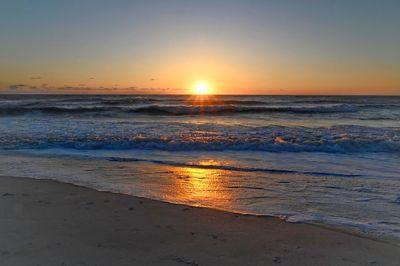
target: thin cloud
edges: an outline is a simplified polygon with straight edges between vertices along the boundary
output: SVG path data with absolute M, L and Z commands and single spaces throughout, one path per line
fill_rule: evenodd
M 37 86 L 26 84 L 21 83 L 19 84 L 12 84 L 2 88 L 0 90 L 1 93 L 15 93 L 19 94 L 28 93 L 33 93 L 42 92 Z
M 40 86 L 29 85 L 31 84 L 18 83 L 20 84 L 12 84 L 7 86 L 2 89 L 2 92 L 7 93 L 126 93 L 149 94 L 159 94 L 171 92 L 181 91 L 181 89 L 175 88 L 165 88 L 143 87 L 137 87 L 133 86 L 125 87 L 117 87 L 119 86 L 107 87 L 102 86 L 96 87 L 90 87 L 84 84 L 80 84 L 76 86 L 72 86 L 66 85 L 58 87 L 47 85 L 49 84 L 43 84 Z
M 13 85 L 9 85 L 8 88 L 10 90 L 18 90 L 25 89 L 29 87 L 29 85 L 25 84 L 11 84 Z

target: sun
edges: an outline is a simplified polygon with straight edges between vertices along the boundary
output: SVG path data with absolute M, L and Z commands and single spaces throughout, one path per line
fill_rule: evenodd
M 210 88 L 207 82 L 203 81 L 199 81 L 194 85 L 193 90 L 193 94 L 202 95 L 206 95 L 210 94 Z

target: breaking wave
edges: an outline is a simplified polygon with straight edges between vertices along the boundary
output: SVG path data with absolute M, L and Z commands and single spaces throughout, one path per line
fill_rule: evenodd
M 83 107 L 85 106 L 71 107 L 41 106 L 16 106 L 0 107 L 0 115 L 13 115 L 30 113 L 34 112 L 38 112 L 50 114 L 82 114 L 89 113 L 93 114 L 120 113 L 136 113 L 150 115 L 208 115 L 227 114 L 260 113 L 288 113 L 311 114 L 358 112 L 358 108 L 355 106 L 344 104 L 339 105 L 327 106 L 299 107 L 277 107 L 255 106 L 221 105 L 212 105 L 208 106 L 192 105 L 188 106 L 182 105 L 175 106 L 161 105 L 154 105 L 139 107 L 104 106 L 95 106 Z
M 52 129 L 48 131 L 37 127 L 36 131 L 31 130 L 25 134 L 22 130 L 19 135 L 11 134 L 2 134 L 0 141 L 0 149 L 35 149 L 58 148 L 69 148 L 81 150 L 94 150 L 99 149 L 122 150 L 136 149 L 149 150 L 185 151 L 221 151 L 226 150 L 249 151 L 288 152 L 310 152 L 343 153 L 382 152 L 393 153 L 400 153 L 400 129 L 390 128 L 376 128 L 356 126 L 340 126 L 315 128 L 272 126 L 261 127 L 227 126 L 184 124 L 160 124 L 156 126 L 143 124 L 140 128 L 130 128 L 125 125 L 112 124 L 108 126 L 94 127 L 90 123 L 86 125 L 81 124 L 81 128 L 71 128 L 66 125 L 53 125 Z

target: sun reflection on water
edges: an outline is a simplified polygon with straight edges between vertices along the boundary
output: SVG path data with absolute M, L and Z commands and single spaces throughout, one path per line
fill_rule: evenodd
M 167 166 L 167 171 L 172 171 L 174 178 L 173 191 L 164 196 L 170 201 L 177 202 L 186 203 L 190 202 L 194 205 L 201 206 L 218 206 L 222 208 L 229 208 L 228 204 L 231 198 L 231 194 L 227 188 L 229 182 L 226 178 L 230 171 L 218 169 L 214 169 L 200 168 L 203 166 L 217 166 L 222 164 L 214 160 L 205 160 L 191 164 L 199 165 L 200 167 L 177 167 Z

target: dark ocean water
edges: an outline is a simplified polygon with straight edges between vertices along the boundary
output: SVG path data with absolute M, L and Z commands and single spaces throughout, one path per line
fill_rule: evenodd
M 179 203 L 257 214 L 268 214 L 282 217 L 289 221 L 301 221 L 333 225 L 375 234 L 400 238 L 400 97 L 266 96 L 209 96 L 205 97 L 141 95 L 136 96 L 72 95 L 67 96 L 31 95 L 0 95 L 0 174 L 55 179 L 79 184 L 102 190 L 114 191 Z

